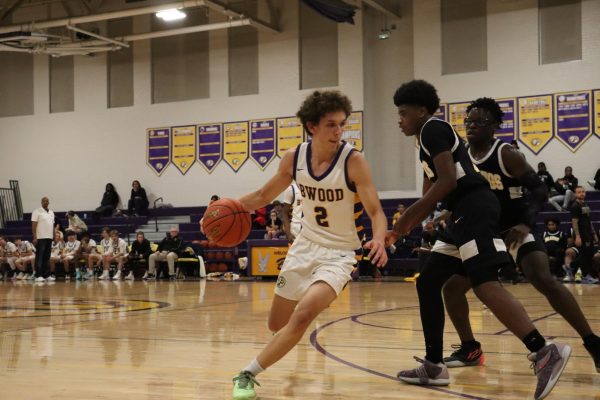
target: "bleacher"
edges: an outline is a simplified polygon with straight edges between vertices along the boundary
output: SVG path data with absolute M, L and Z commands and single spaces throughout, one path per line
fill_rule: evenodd
M 206 210 L 206 206 L 200 207 L 180 207 L 153 209 L 149 210 L 149 215 L 142 217 L 102 217 L 96 220 L 91 218 L 92 211 L 78 211 L 77 214 L 86 222 L 93 239 L 99 240 L 102 227 L 107 226 L 113 229 L 117 229 L 125 239 L 133 240 L 134 234 L 138 227 L 148 224 L 152 224 L 154 220 L 171 217 L 189 217 L 189 222 L 179 223 L 180 236 L 184 242 L 201 244 L 208 262 L 225 263 L 230 271 L 235 265 L 235 259 L 246 255 L 247 251 L 246 242 L 242 243 L 233 249 L 224 249 L 207 246 L 207 238 L 199 231 L 199 221 Z M 545 228 L 544 222 L 549 218 L 553 218 L 561 222 L 559 229 L 568 232 L 571 226 L 571 217 L 569 212 L 557 212 L 547 203 L 537 218 L 537 231 L 542 233 Z M 10 240 L 17 236 L 21 236 L 26 240 L 31 240 L 31 214 L 25 214 L 23 220 L 17 221 L 9 221 L 4 229 L 0 229 L 0 233 Z M 404 258 L 392 257 L 385 272 L 390 275 L 396 275 L 413 272 L 417 267 L 418 261 L 416 255 Z M 385 199 L 381 200 L 383 209 L 388 219 L 388 227 L 391 228 L 392 217 L 399 203 L 404 203 L 407 207 L 415 202 L 417 198 L 406 198 L 404 199 Z M 587 191 L 586 203 L 592 208 L 592 220 L 597 230 L 600 226 L 600 191 Z M 372 236 L 371 222 L 365 214 L 361 222 L 364 228 L 364 234 L 368 237 Z M 422 232 L 421 227 L 416 227 L 407 239 L 419 244 Z M 263 239 L 265 229 L 253 229 L 247 239 Z M 57 219 L 65 228 L 67 225 L 65 212 L 56 212 Z M 207 257 L 207 253 L 214 253 Z

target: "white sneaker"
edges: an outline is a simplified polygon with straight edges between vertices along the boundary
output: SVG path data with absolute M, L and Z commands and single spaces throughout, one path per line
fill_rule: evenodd
M 149 275 L 148 276 L 148 271 L 145 271 L 144 276 L 143 274 L 142 280 L 147 280 Z
M 116 272 L 112 279 L 115 280 L 120 280 L 121 278 L 121 272 L 120 270 Z
M 110 279 L 109 273 L 107 269 L 106 271 L 103 271 L 103 272 L 98 279 L 102 280 L 106 280 Z
M 24 274 L 23 280 L 29 280 L 30 278 L 30 274 Z
M 46 281 L 51 282 L 53 282 L 57 279 L 52 275 L 50 275 L 47 279 L 46 277 Z
M 128 275 L 125 278 L 125 280 L 135 280 L 134 276 L 132 271 L 130 271 Z
M 24 275 L 23 272 L 19 272 L 19 273 L 16 277 L 17 280 L 22 280 L 24 279 Z
M 37 277 L 35 280 L 35 282 L 44 282 L 46 281 L 45 278 L 44 278 L 40 276 L 41 277 Z

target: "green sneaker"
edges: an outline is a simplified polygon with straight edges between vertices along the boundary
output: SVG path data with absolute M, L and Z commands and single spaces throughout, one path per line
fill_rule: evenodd
M 233 390 L 233 400 L 256 400 L 256 393 L 254 389 L 254 384 L 260 385 L 255 379 L 254 375 L 249 372 L 245 371 L 241 371 L 237 376 L 233 378 L 234 385 Z

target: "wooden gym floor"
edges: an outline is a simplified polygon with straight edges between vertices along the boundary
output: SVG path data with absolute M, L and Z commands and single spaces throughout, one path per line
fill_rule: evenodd
M 0 400 L 75 399 L 179 400 L 188 399 L 230 399 L 231 377 L 250 361 L 270 338 L 265 324 L 275 282 L 98 282 L 36 284 L 0 282 Z M 359 282 L 350 284 L 335 303 L 318 318 L 297 347 L 285 358 L 260 376 L 259 398 L 263 400 L 288 399 L 527 399 L 533 397 L 535 379 L 522 344 L 503 329 L 491 314 L 471 295 L 472 323 L 486 355 L 486 366 L 451 370 L 451 386 L 438 389 L 403 385 L 394 379 L 396 371 L 414 366 L 413 355 L 424 356 L 415 284 L 394 282 Z M 574 349 L 572 358 L 550 399 L 600 399 L 600 378 L 576 334 L 528 284 L 518 284 L 507 288 L 521 299 L 541 332 L 571 345 Z M 600 285 L 569 285 L 596 331 L 600 331 Z M 447 320 L 446 351 L 458 340 L 453 328 Z

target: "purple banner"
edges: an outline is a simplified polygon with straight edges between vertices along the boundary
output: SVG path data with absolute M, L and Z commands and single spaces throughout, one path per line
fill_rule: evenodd
M 170 152 L 171 146 L 171 133 L 170 128 L 153 128 L 147 129 L 146 146 L 147 150 L 146 155 L 146 164 L 159 176 L 163 173 L 170 163 L 171 156 Z
M 275 156 L 275 119 L 264 119 L 262 120 L 254 120 L 250 121 L 250 156 L 263 171 L 273 159 Z
M 433 116 L 436 118 L 446 121 L 447 121 L 447 104 L 443 103 L 441 103 L 438 109 L 434 114 Z
M 560 93 L 554 95 L 554 113 L 555 133 L 558 139 L 574 153 L 591 135 L 592 131 L 591 125 L 592 120 L 591 109 L 591 91 L 578 92 Z
M 516 139 L 516 99 L 513 98 L 509 99 L 498 99 L 497 102 L 503 112 L 503 122 L 498 129 L 495 134 L 496 137 L 504 142 L 509 143 Z
M 202 124 L 197 126 L 197 136 L 198 150 L 197 159 L 198 161 L 208 173 L 212 173 L 222 159 L 223 137 L 221 124 Z

